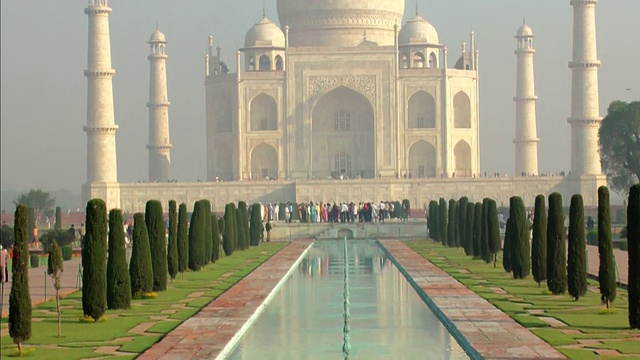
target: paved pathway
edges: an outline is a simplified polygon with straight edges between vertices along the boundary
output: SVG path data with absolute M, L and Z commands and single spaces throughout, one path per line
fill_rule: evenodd
M 30 293 L 32 301 L 32 305 L 36 306 L 50 300 L 55 299 L 55 290 L 52 278 L 46 275 L 47 265 L 42 265 L 37 268 L 29 269 L 29 279 Z M 62 275 L 62 288 L 60 292 L 61 296 L 69 294 L 77 290 L 78 273 L 79 264 L 81 263 L 81 257 L 75 257 L 71 260 L 64 262 L 64 271 Z M 2 307 L 1 311 L 3 320 L 8 314 L 9 305 L 8 299 L 11 288 L 12 282 L 4 283 L 4 291 L 2 299 Z M 11 281 L 11 271 L 9 275 Z
M 616 259 L 618 270 L 617 279 L 619 275 L 619 282 L 626 285 L 628 284 L 628 252 L 617 249 L 614 249 L 614 255 Z M 588 272 L 589 274 L 597 277 L 599 268 L 599 255 L 597 246 L 587 245 L 588 261 Z

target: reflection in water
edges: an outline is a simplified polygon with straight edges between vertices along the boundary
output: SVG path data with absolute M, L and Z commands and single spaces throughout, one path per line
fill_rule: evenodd
M 403 276 L 373 242 L 350 241 L 348 253 L 351 302 L 351 359 L 468 359 L 464 352 L 415 292 Z M 281 289 L 267 309 L 245 335 L 229 358 L 233 359 L 337 359 L 342 357 L 343 273 L 345 260 L 343 250 L 344 243 L 340 241 L 316 242 L 306 258 L 299 264 L 298 269 Z

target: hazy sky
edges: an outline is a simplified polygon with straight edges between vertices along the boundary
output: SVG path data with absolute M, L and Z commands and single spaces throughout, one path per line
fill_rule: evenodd
M 50 190 L 68 189 L 78 193 L 86 178 L 86 136 L 82 129 L 86 122 L 86 78 L 82 75 L 87 66 L 87 16 L 83 13 L 87 0 L 1 0 L 1 188 L 23 191 L 33 187 Z M 148 101 L 149 51 L 147 42 L 157 23 L 167 37 L 168 67 L 172 153 L 172 177 L 181 180 L 206 179 L 203 57 L 210 32 L 220 42 L 224 61 L 235 71 L 235 50 L 242 46 L 245 32 L 261 18 L 263 2 L 258 0 L 192 0 L 186 1 L 112 0 L 111 31 L 112 59 L 116 74 L 114 81 L 119 182 L 129 182 L 147 179 Z M 570 72 L 572 11 L 568 0 L 418 0 L 421 14 L 437 28 L 441 42 L 449 46 L 450 67 L 460 54 L 460 45 L 473 27 L 480 53 L 481 98 L 481 166 L 483 171 L 512 173 L 514 166 L 515 77 L 516 65 L 514 36 L 524 17 L 535 32 L 535 60 L 540 168 L 540 172 L 555 172 L 569 168 L 570 129 L 567 120 L 570 114 Z M 597 7 L 598 51 L 602 66 L 600 70 L 601 114 L 606 115 L 607 104 L 616 99 L 628 101 L 640 98 L 640 48 L 637 44 L 640 0 L 601 0 Z M 276 0 L 265 0 L 267 17 L 277 23 Z M 405 21 L 414 14 L 416 1 L 408 0 Z

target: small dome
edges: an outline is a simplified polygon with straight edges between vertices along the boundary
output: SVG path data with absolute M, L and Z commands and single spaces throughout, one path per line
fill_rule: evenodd
M 265 17 L 253 26 L 246 34 L 244 44 L 245 48 L 266 47 L 276 47 L 285 48 L 285 36 L 281 29 L 276 25 Z
M 524 24 L 518 29 L 517 36 L 520 37 L 533 37 L 533 32 L 531 28 L 528 25 Z
M 406 45 L 420 43 L 438 44 L 439 43 L 437 31 L 429 22 L 420 16 L 416 15 L 413 19 L 409 20 L 402 28 L 399 34 L 399 45 Z
M 150 38 L 150 42 L 166 42 L 166 40 L 165 36 L 160 30 L 156 29 L 152 34 Z

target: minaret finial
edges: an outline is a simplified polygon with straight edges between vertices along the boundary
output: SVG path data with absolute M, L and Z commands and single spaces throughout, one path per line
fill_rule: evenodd
M 263 19 L 266 18 L 266 5 L 264 0 L 263 3 Z
M 156 30 L 159 30 L 159 25 L 157 21 L 156 24 Z
M 415 9 L 415 15 L 418 16 L 419 16 L 419 11 L 418 0 L 416 0 Z
M 526 19 L 527 18 L 523 17 L 523 25 L 526 25 Z

